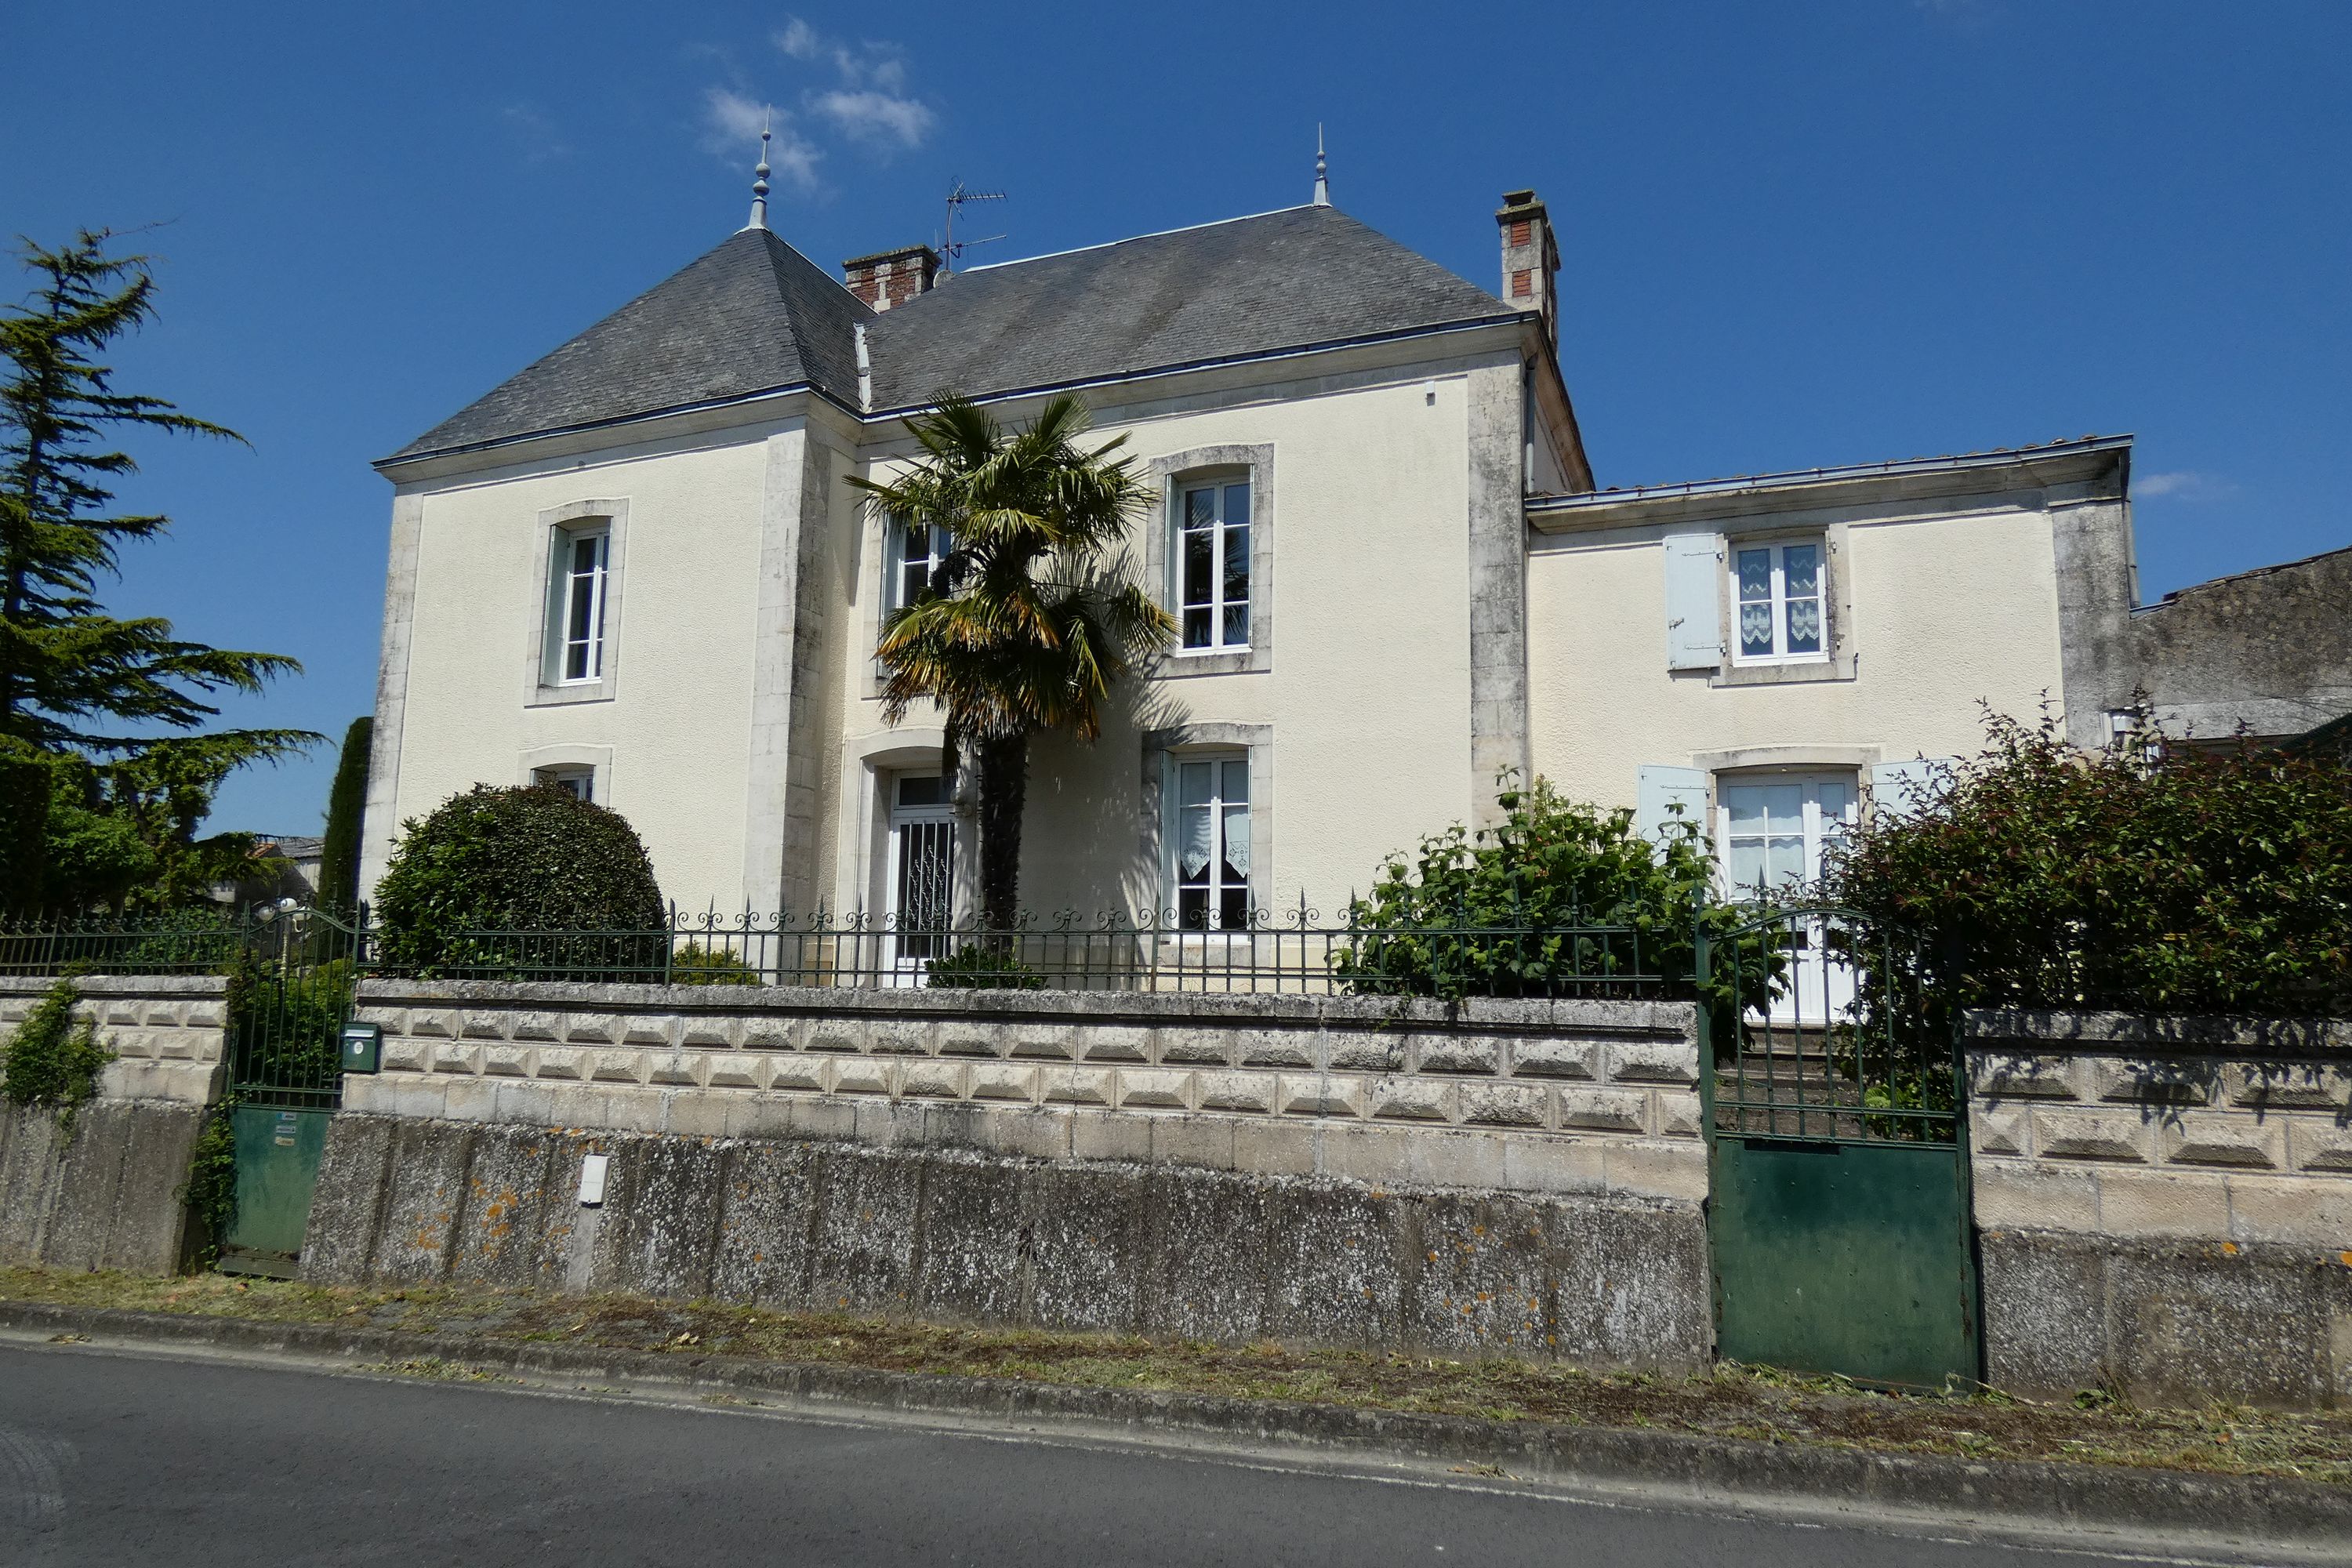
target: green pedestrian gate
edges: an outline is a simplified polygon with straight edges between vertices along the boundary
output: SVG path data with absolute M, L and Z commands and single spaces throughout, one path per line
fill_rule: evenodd
M 1717 1352 L 1725 1358 L 1887 1384 L 1937 1386 L 1980 1377 L 1979 1330 L 1962 1079 L 1955 1022 L 1922 942 L 1847 910 L 1814 906 L 1765 915 L 1699 946 L 1700 1026 L 1710 1170 L 1708 1221 Z
M 229 1113 L 235 1142 L 236 1207 L 220 1251 L 219 1266 L 224 1271 L 290 1277 L 296 1269 L 330 1120 L 340 1102 L 339 1030 L 353 1002 L 359 925 L 318 910 L 279 908 L 257 921 L 239 954 L 231 980 Z

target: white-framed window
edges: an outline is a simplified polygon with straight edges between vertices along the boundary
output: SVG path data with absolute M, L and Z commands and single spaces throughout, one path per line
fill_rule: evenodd
M 611 535 L 609 525 L 599 524 L 556 527 L 551 545 L 548 666 L 554 685 L 586 685 L 603 680 L 606 656 Z
M 1246 752 L 1171 754 L 1168 763 L 1172 796 L 1169 877 L 1179 926 L 1186 930 L 1246 930 L 1250 921 L 1251 837 L 1248 757 Z
M 1251 490 L 1246 479 L 1186 485 L 1179 492 L 1176 522 L 1175 573 L 1182 650 L 1190 653 L 1246 648 L 1250 646 Z
M 1785 891 L 1820 883 L 1828 857 L 1841 845 L 1857 819 L 1858 790 L 1853 774 L 1719 777 L 1717 786 L 1717 859 L 1733 894 Z
M 584 803 L 593 803 L 594 769 L 586 765 L 561 765 L 534 769 L 531 780 L 536 785 L 559 789 L 572 795 Z
M 1729 552 L 1737 632 L 1735 664 L 1797 663 L 1829 658 L 1825 541 L 1817 538 L 1754 543 L 1733 542 Z
M 911 605 L 926 588 L 932 585 L 935 575 L 954 547 L 950 531 L 918 521 L 894 518 L 888 527 L 889 538 L 886 609 L 899 609 Z

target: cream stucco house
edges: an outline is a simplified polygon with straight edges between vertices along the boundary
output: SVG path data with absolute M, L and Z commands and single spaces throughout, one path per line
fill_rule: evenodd
M 952 880 L 958 805 L 940 782 L 937 722 L 883 722 L 872 653 L 881 619 L 937 543 L 874 516 L 846 481 L 906 460 L 902 418 L 947 388 L 984 399 L 1016 422 L 1048 392 L 1080 390 L 1165 494 L 1131 542 L 1136 568 L 1187 629 L 1092 746 L 1045 741 L 1034 750 L 1023 892 L 1033 908 L 1171 910 L 1195 924 L 1305 901 L 1328 913 L 1424 833 L 1490 814 L 1497 773 L 1512 767 L 1655 822 L 1675 805 L 1707 824 L 1738 875 L 1804 874 L 1831 837 L 1930 758 L 1974 749 L 1980 703 L 2027 713 L 2047 694 L 2093 739 L 2133 686 L 2117 649 L 2133 607 L 2126 437 L 1710 483 L 1596 491 L 1557 353 L 1556 247 L 1543 204 L 1515 192 L 1498 211 L 1499 292 L 1465 282 L 1327 203 L 941 276 L 924 247 L 859 258 L 835 279 L 754 223 L 377 466 L 396 488 L 363 880 L 373 887 L 402 823 L 478 782 L 553 781 L 621 811 L 639 828 L 668 895 L 692 909 L 899 913 L 935 907 Z

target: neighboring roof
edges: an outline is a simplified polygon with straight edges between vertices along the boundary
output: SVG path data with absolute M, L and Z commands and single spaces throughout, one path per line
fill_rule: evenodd
M 1523 313 L 1334 207 L 1308 205 L 971 269 L 881 315 L 870 329 L 877 412 L 923 406 L 947 388 L 974 395 L 1036 390 L 1308 348 L 1400 336 L 1428 328 L 1518 319 Z
M 1969 453 L 1633 487 L 1567 494 L 1530 496 L 1529 509 L 1561 510 L 1601 507 L 1631 501 L 1795 488 L 1887 477 L 1948 474 L 2008 467 L 2025 461 L 2129 451 L 2134 438 L 2131 435 L 2094 436 Z
M 945 388 L 980 396 L 1035 390 L 1523 317 L 1520 311 L 1332 207 L 1306 206 L 982 268 L 944 279 L 930 291 L 879 315 L 770 230 L 747 228 L 384 460 L 389 463 L 811 385 L 851 410 L 859 407 L 854 326 L 867 323 L 877 414 L 923 406 Z
M 488 445 L 524 436 L 590 426 L 649 414 L 718 404 L 795 386 L 812 385 L 855 407 L 857 395 L 853 326 L 875 313 L 822 269 L 766 229 L 745 229 L 404 447 L 386 462 Z

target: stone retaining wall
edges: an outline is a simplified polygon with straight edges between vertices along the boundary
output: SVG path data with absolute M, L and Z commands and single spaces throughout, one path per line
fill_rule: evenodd
M 1694 1014 L 1688 1004 L 1473 1000 L 1458 1005 L 1366 998 L 1103 994 L 893 992 L 370 981 L 361 985 L 359 1015 L 383 1026 L 383 1072 L 346 1079 L 344 1106 L 352 1112 L 688 1135 L 845 1138 L 869 1143 L 971 1147 L 1024 1157 L 1116 1159 L 1397 1184 L 1552 1193 L 1609 1192 L 1698 1204 L 1706 1192 Z
M 2146 1399 L 2231 1397 L 2283 1405 L 2332 1405 L 2352 1398 L 2352 1024 L 2141 1018 L 2116 1015 L 1988 1012 L 1968 1017 L 1973 1176 L 1982 1264 L 1988 1376 L 1997 1385 L 2033 1393 L 2108 1386 Z
M 67 1135 L 48 1110 L 0 1108 L 0 1262 L 169 1273 L 179 1266 L 187 1237 L 186 1210 L 179 1193 L 205 1106 L 218 1098 L 226 1068 L 226 985 L 217 976 L 85 977 L 77 980 L 76 1018 L 93 1022 L 99 1042 L 116 1056 L 101 1071 L 97 1098 L 79 1108 Z M 53 978 L 0 977 L 0 1039 L 9 1037 L 55 982 Z
M 1261 1336 L 1461 1353 L 1487 1348 L 1620 1364 L 1695 1367 L 1711 1353 L 1695 1022 L 1687 1005 L 1017 993 L 898 993 L 369 981 L 359 1006 L 385 1030 L 382 1074 L 347 1077 L 303 1250 L 304 1276 L 323 1280 L 464 1279 L 1039 1325 L 1147 1331 L 1235 1342 Z M 602 1207 L 577 1202 L 582 1163 L 592 1151 L 612 1160 Z

